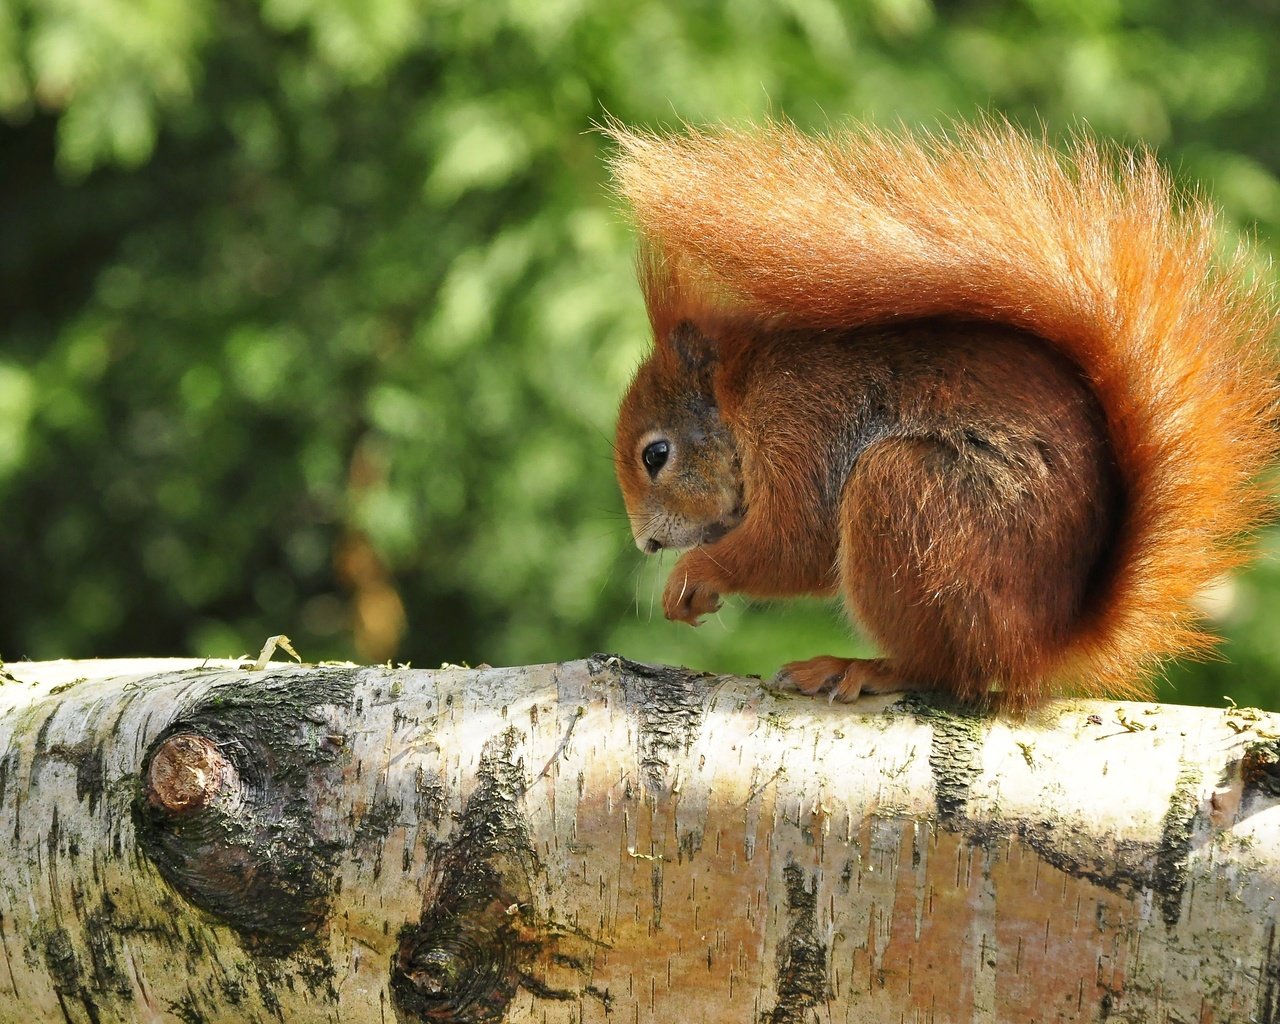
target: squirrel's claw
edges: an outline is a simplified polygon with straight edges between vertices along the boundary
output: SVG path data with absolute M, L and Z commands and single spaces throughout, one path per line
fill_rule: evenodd
M 668 579 L 663 596 L 664 615 L 668 620 L 683 622 L 695 627 L 701 624 L 702 616 L 715 613 L 721 606 L 719 591 L 711 582 L 698 579 L 690 569 L 679 562 Z
M 774 684 L 785 689 L 793 689 L 805 695 L 827 694 L 829 702 L 853 703 L 863 694 L 883 694 L 928 687 L 904 678 L 896 672 L 891 662 L 884 659 L 850 659 L 827 656 L 821 656 L 806 660 L 784 664 L 774 678 Z

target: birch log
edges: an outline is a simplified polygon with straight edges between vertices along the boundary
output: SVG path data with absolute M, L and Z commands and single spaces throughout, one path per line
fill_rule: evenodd
M 7 665 L 0 690 L 0 1021 L 36 1022 L 629 1022 L 950 1024 L 954 1022 L 1214 1024 L 1279 1021 L 1280 724 L 1260 712 L 1066 701 L 1021 724 L 978 717 L 933 698 L 870 698 L 848 707 L 772 691 L 757 681 L 657 669 L 605 657 L 535 668 L 424 671 L 344 666 L 241 669 L 233 663 L 97 662 Z

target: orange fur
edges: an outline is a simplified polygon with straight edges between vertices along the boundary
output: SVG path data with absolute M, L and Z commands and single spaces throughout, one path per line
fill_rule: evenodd
M 1276 452 L 1277 364 L 1270 342 L 1279 318 L 1269 292 L 1251 272 L 1252 253 L 1244 245 L 1221 253 L 1215 213 L 1205 200 L 1178 194 L 1150 153 L 1108 155 L 1094 142 L 1078 139 L 1065 154 L 1004 124 L 958 128 L 952 136 L 884 132 L 861 128 L 819 139 L 775 123 L 755 130 L 720 129 L 662 136 L 611 126 L 617 187 L 632 209 L 647 253 L 644 283 L 661 361 L 662 339 L 688 321 L 717 336 L 726 375 L 763 337 L 801 357 L 807 345 L 821 350 L 831 333 L 916 322 L 993 322 L 1043 340 L 1074 363 L 1104 412 L 1106 438 L 1124 499 L 1105 559 L 1063 645 L 1044 652 L 1031 676 L 1006 679 L 1005 704 L 1027 707 L 1064 682 L 1082 693 L 1146 696 L 1152 671 L 1167 657 L 1203 654 L 1211 645 L 1191 602 L 1198 591 L 1243 560 L 1242 538 L 1266 507 L 1256 476 Z M 778 576 L 773 592 L 832 591 L 837 581 L 785 566 L 747 566 L 752 553 L 742 539 L 731 552 L 745 577 Z M 781 494 L 770 512 L 785 519 L 804 498 L 782 471 L 758 469 Z M 715 385 L 738 432 L 757 428 L 733 407 L 732 387 L 720 380 Z M 824 444 L 817 425 L 792 439 L 799 447 Z M 833 542 L 824 536 L 812 541 L 819 562 Z M 634 418 L 642 399 L 629 397 L 622 416 Z M 629 509 L 635 488 L 619 465 Z M 854 402 L 826 391 L 815 402 Z M 771 592 L 749 580 L 733 590 Z

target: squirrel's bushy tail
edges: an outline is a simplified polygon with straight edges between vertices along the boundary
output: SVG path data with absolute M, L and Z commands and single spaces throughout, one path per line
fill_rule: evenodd
M 1177 193 L 1151 154 L 1109 153 L 1081 138 L 1064 153 L 1003 123 L 962 128 L 945 135 L 854 130 L 817 139 L 774 123 L 758 129 L 695 131 L 665 137 L 610 126 L 618 148 L 613 170 L 655 267 L 648 294 L 654 322 L 670 323 L 707 306 L 773 323 L 827 329 L 938 315 L 989 319 L 1026 329 L 1054 344 L 1077 363 L 1102 403 L 1124 491 L 1124 510 L 1105 579 L 1057 673 L 1072 687 L 1088 694 L 1144 695 L 1152 669 L 1165 657 L 1204 653 L 1211 645 L 1192 604 L 1195 594 L 1241 560 L 1243 534 L 1256 523 L 1267 503 L 1256 476 L 1276 452 L 1277 362 L 1271 343 L 1278 311 L 1245 246 L 1222 252 L 1214 210 L 1203 200 Z

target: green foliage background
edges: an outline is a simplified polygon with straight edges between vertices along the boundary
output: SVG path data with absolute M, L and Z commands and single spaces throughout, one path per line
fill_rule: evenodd
M 0 324 L 0 653 L 9 658 L 151 654 L 238 655 L 283 630 L 309 659 L 353 656 L 353 589 L 334 556 L 346 536 L 367 538 L 407 616 L 397 660 L 517 663 L 568 658 L 599 649 L 702 667 L 770 673 L 781 659 L 851 649 L 839 609 L 823 605 L 749 606 L 737 598 L 698 632 L 668 623 L 653 609 L 664 567 L 644 563 L 631 544 L 608 462 L 614 405 L 648 340 L 627 225 L 607 194 L 603 141 L 590 125 L 606 111 L 627 122 L 654 125 L 784 115 L 813 128 L 852 117 L 926 124 L 993 111 L 1060 134 L 1083 121 L 1103 135 L 1156 146 L 1181 179 L 1204 183 L 1235 223 L 1272 249 L 1280 229 L 1279 10 L 1274 4 L 1097 0 L 737 0 L 733 3 L 567 0 L 7 0 L 0 8 Z M 1229 663 L 1175 669 L 1176 700 L 1280 705 L 1280 564 L 1269 558 L 1223 591 L 1217 605 Z

